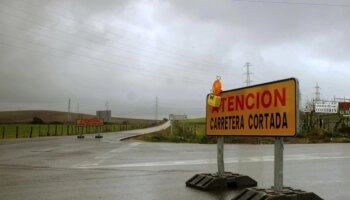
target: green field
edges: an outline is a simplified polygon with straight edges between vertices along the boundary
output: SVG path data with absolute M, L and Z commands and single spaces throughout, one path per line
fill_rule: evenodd
M 325 143 L 329 142 L 346 143 L 350 142 L 350 130 L 347 119 L 341 121 L 338 116 L 322 116 L 314 115 L 313 119 L 314 122 L 308 131 L 306 126 L 294 137 L 289 137 L 285 139 L 286 143 Z M 206 123 L 204 118 L 198 118 L 196 119 L 190 119 L 176 122 L 173 126 L 173 133 L 170 128 L 159 132 L 144 135 L 136 137 L 135 139 L 151 142 L 197 143 L 216 143 L 216 136 L 206 136 L 205 131 Z M 271 144 L 274 142 L 273 137 L 254 137 L 232 136 L 225 136 L 225 143 L 238 143 L 261 144 Z M 317 126 L 316 122 L 320 117 L 324 120 L 323 128 Z M 300 126 L 304 126 L 304 116 L 302 117 Z M 336 123 L 339 124 L 338 128 L 334 128 Z
M 48 136 L 60 136 L 73 135 L 77 135 L 81 133 L 86 134 L 92 134 L 100 132 L 100 133 L 105 132 L 111 132 L 137 129 L 149 127 L 152 124 L 114 124 L 106 125 L 99 127 L 78 127 L 74 125 L 58 124 L 43 124 L 39 125 L 31 124 L 0 124 L 0 139 L 23 138 L 39 137 Z
M 196 119 L 191 119 L 180 121 L 175 122 L 173 125 L 173 131 L 171 134 L 171 128 L 157 132 L 140 136 L 136 137 L 135 139 L 152 142 L 172 142 L 181 143 L 179 142 L 188 143 L 203 143 L 203 140 L 205 140 L 205 118 L 198 118 Z

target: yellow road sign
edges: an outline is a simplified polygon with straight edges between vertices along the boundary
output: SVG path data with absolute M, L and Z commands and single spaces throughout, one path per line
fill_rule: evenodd
M 292 78 L 259 85 L 226 91 L 221 92 L 221 99 L 220 108 L 213 107 L 207 104 L 206 109 L 206 135 L 229 135 L 252 136 L 294 136 L 297 132 L 297 125 L 299 109 L 298 108 L 298 81 Z

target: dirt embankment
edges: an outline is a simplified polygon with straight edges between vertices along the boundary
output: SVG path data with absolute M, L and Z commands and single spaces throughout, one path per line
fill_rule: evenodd
M 32 122 L 34 117 L 37 117 L 41 119 L 46 123 L 59 122 L 65 123 L 68 122 L 68 113 L 66 112 L 55 111 L 43 110 L 28 110 L 24 111 L 0 111 L 0 123 L 28 123 Z M 150 123 L 154 122 L 154 120 L 142 119 L 132 119 L 126 118 L 112 117 L 111 122 L 114 123 L 121 123 L 125 122 L 130 123 Z M 93 119 L 97 117 L 94 115 L 85 114 L 77 113 L 71 113 L 71 121 L 73 122 L 77 119 Z

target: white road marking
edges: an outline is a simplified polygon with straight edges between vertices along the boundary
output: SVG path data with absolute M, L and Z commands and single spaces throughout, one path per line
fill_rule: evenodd
M 134 142 L 128 145 L 132 146 L 130 147 L 134 147 L 139 145 L 143 143 L 139 142 Z
M 101 155 L 94 157 L 94 159 L 90 161 L 84 161 L 80 163 L 73 166 L 73 168 L 77 168 L 92 167 L 98 166 L 106 160 L 113 158 L 116 154 L 124 152 L 130 150 L 130 148 L 133 148 L 141 144 L 143 144 L 139 142 L 134 142 L 127 145 L 125 145 L 121 147 L 113 149 Z
M 193 165 L 214 164 L 218 163 L 216 159 L 198 159 L 196 160 L 189 160 L 167 161 L 154 162 L 140 163 L 119 164 L 111 165 L 98 165 L 100 166 L 92 165 L 87 165 L 83 163 L 75 167 L 82 169 L 90 169 L 113 168 L 119 168 L 142 167 L 146 167 L 169 166 L 178 166 Z M 350 156 L 343 156 L 339 155 L 329 156 L 324 156 L 312 154 L 304 154 L 302 155 L 286 155 L 284 159 L 286 161 L 319 160 L 345 159 L 350 159 Z M 229 158 L 225 158 L 225 164 L 232 163 L 242 163 L 265 162 L 270 162 L 274 161 L 274 156 L 261 156 L 257 157 L 253 157 L 239 158 L 235 157 Z

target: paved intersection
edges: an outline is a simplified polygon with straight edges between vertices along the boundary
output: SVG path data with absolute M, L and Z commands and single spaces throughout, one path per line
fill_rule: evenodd
M 169 199 L 196 199 L 201 200 L 224 199 L 232 199 L 239 191 L 227 191 L 205 192 L 186 187 L 184 182 L 196 173 L 216 171 L 216 145 L 155 143 L 147 143 L 133 140 L 121 141 L 119 139 L 155 130 L 153 129 L 103 134 L 104 139 L 95 139 L 93 135 L 87 135 L 85 139 L 78 139 L 74 136 L 64 137 L 56 137 L 0 141 L 0 199 L 36 199 L 128 199 L 152 199 L 156 200 Z M 284 179 L 285 185 L 314 192 L 325 199 L 341 200 L 350 199 L 350 144 L 313 144 L 311 145 L 285 145 L 285 170 Z M 237 172 L 248 175 L 258 181 L 260 187 L 270 187 L 273 183 L 273 145 L 239 145 L 225 144 L 225 162 L 226 171 Z M 165 128 L 170 124 L 166 124 L 158 129 Z

